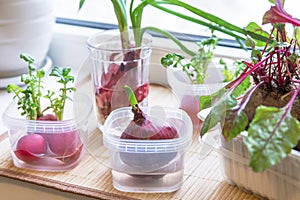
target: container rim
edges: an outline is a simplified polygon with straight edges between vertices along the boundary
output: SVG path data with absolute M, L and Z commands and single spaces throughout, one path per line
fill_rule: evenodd
M 89 50 L 93 49 L 95 50 L 99 50 L 105 52 L 120 52 L 118 53 L 129 51 L 134 51 L 142 49 L 151 49 L 152 43 L 152 35 L 146 32 L 142 33 L 144 34 L 143 37 L 141 44 L 141 46 L 128 48 L 125 49 L 121 48 L 117 49 L 113 48 L 105 48 L 98 45 L 100 44 L 94 44 L 94 41 L 93 41 L 95 38 L 105 34 L 107 34 L 109 38 L 105 38 L 107 39 L 103 42 L 110 41 L 110 43 L 112 38 L 120 37 L 120 33 L 119 29 L 112 29 L 110 30 L 104 30 L 93 34 L 86 40 L 86 44 Z M 131 30 L 128 32 L 131 36 L 133 34 L 133 30 Z
M 111 112 L 111 113 L 106 120 L 103 126 L 103 138 L 104 144 L 107 148 L 112 149 L 123 152 L 140 153 L 156 153 L 175 152 L 183 150 L 187 148 L 191 144 L 192 140 L 192 122 L 190 118 L 185 111 L 175 108 L 170 108 L 164 107 L 165 111 L 170 115 L 171 113 L 175 114 L 171 117 L 184 121 L 184 125 L 188 127 L 185 133 L 181 137 L 172 139 L 154 140 L 146 140 L 126 139 L 122 139 L 115 137 L 111 134 L 107 134 L 110 130 L 110 126 L 112 123 L 111 118 L 118 113 L 127 112 L 131 112 L 131 107 L 124 107 L 115 110 Z M 141 107 L 142 111 L 150 107 Z M 124 114 L 118 118 L 124 117 Z
M 9 128 L 9 127 L 16 126 L 33 126 L 39 129 L 68 129 L 75 130 L 78 124 L 82 124 L 85 120 L 87 120 L 93 109 L 93 105 L 92 102 L 88 96 L 84 94 L 80 93 L 76 93 L 75 95 L 74 93 L 74 102 L 76 98 L 84 98 L 87 102 L 84 113 L 78 113 L 75 115 L 76 112 L 74 112 L 75 117 L 74 118 L 58 121 L 52 121 L 34 120 L 30 120 L 23 118 L 18 117 L 7 114 L 7 112 L 11 106 L 17 106 L 16 101 L 13 100 L 5 110 L 2 117 L 5 125 Z M 73 108 L 74 110 L 74 105 Z

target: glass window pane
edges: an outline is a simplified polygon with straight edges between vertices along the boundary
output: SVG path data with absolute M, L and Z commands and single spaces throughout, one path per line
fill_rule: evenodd
M 261 23 L 263 14 L 269 9 L 271 5 L 268 0 L 253 0 L 249 1 L 239 0 L 183 0 L 183 2 L 190 4 L 203 10 L 204 11 L 209 12 L 225 20 L 241 27 L 245 27 L 249 22 L 254 21 L 260 25 Z M 115 24 L 117 23 L 112 4 L 110 0 L 86 0 L 85 4 L 82 9 L 83 10 L 78 11 L 79 0 L 56 0 L 56 16 L 58 17 L 85 20 L 99 22 Z M 188 33 L 199 35 L 210 35 L 210 32 L 204 27 L 178 18 L 168 14 L 168 15 L 152 7 L 147 7 L 144 12 L 142 23 L 143 26 L 155 26 L 164 29 L 177 32 Z M 286 0 L 285 10 L 296 17 L 298 5 L 299 4 L 298 0 Z M 182 13 L 194 16 L 184 10 Z M 228 36 L 221 36 L 226 38 Z

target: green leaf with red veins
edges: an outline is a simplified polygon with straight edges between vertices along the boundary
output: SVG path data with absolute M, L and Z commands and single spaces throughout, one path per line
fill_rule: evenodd
M 228 109 L 226 112 L 224 123 L 222 126 L 222 133 L 224 137 L 227 141 L 230 141 L 238 135 L 243 131 L 245 130 L 248 124 L 248 116 L 243 112 L 241 107 L 239 106 L 238 106 L 231 109 Z
M 298 120 L 292 116 L 291 116 L 290 112 L 287 112 L 286 108 L 281 108 L 261 106 L 256 109 L 256 114 L 253 119 L 248 130 L 248 136 L 245 140 L 245 145 L 247 146 L 250 156 L 250 165 L 255 172 L 259 172 L 263 171 L 268 168 L 281 162 L 291 151 L 291 150 L 297 143 L 300 138 L 300 124 Z
M 200 110 L 202 110 L 210 107 L 213 106 L 214 102 L 216 102 L 222 99 L 222 97 L 230 90 L 226 88 L 228 86 L 225 86 L 214 93 L 210 95 L 200 96 Z M 235 89 L 234 88 L 231 94 L 233 95 L 231 96 L 236 98 L 244 94 L 250 86 L 251 85 L 250 78 L 248 75 Z M 233 81 L 232 82 L 233 84 Z

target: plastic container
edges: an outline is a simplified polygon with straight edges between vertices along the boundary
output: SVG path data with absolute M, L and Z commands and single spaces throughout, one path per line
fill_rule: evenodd
M 200 140 L 202 144 L 202 150 L 203 155 L 207 155 L 212 150 L 216 151 L 220 154 L 221 169 L 225 179 L 229 183 L 238 187 L 248 193 L 252 193 L 257 196 L 263 198 L 281 200 L 281 199 L 298 200 L 300 196 L 300 173 L 299 169 L 300 165 L 300 152 L 294 150 L 279 164 L 259 173 L 254 172 L 250 166 L 249 168 L 249 157 L 247 147 L 243 144 L 243 140 L 246 133 L 243 133 L 228 143 L 221 135 L 221 130 L 219 125 L 204 135 Z M 203 120 L 206 116 L 209 110 L 200 111 L 199 118 Z
M 46 121 L 28 120 L 21 116 L 20 112 L 17 108 L 17 102 L 14 101 L 8 106 L 3 115 L 4 124 L 8 129 L 8 133 L 11 146 L 11 153 L 14 165 L 17 167 L 21 168 L 45 171 L 64 171 L 75 167 L 80 161 L 84 154 L 83 140 L 84 140 L 88 131 L 87 124 L 93 108 L 92 102 L 86 95 L 76 94 L 73 99 L 73 103 L 65 109 L 66 120 L 60 121 Z
M 256 173 L 249 167 L 248 152 L 245 145 L 243 143 L 243 136 L 239 136 L 239 137 L 231 142 L 226 142 L 221 136 L 221 146 L 217 149 L 220 154 L 222 170 L 225 178 L 230 184 L 236 185 L 243 190 L 250 192 L 256 195 L 270 199 L 281 199 L 298 200 L 300 196 L 300 173 L 299 169 L 300 165 L 300 152 L 294 150 L 290 153 L 288 157 L 279 164 L 268 169 L 260 173 Z
M 149 76 L 152 38 L 150 34 L 144 33 L 140 46 L 134 47 L 134 36 L 133 31 L 121 33 L 124 35 L 128 35 L 131 43 L 129 48 L 127 49 L 123 47 L 123 41 L 121 41 L 120 31 L 116 29 L 98 32 L 90 36 L 87 41 L 87 46 L 89 50 L 89 61 L 91 70 L 91 74 L 94 90 L 95 105 L 97 110 L 98 127 L 101 128 L 105 120 L 111 111 L 117 108 L 128 106 L 128 101 L 124 85 L 130 86 L 134 91 L 138 101 L 142 105 L 147 105 L 150 81 Z
M 172 89 L 178 97 L 180 102 L 180 108 L 186 111 L 191 118 L 193 123 L 193 127 L 194 131 L 199 131 L 201 123 L 197 116 L 200 110 L 200 96 L 209 95 L 215 92 L 227 84 L 221 82 L 224 78 L 222 72 L 223 66 L 217 63 L 220 58 L 214 58 L 211 63 L 208 67 L 207 72 L 207 76 L 203 84 L 191 84 L 189 79 L 187 75 L 179 68 L 168 68 L 167 73 L 167 78 L 168 82 Z M 234 62 L 232 60 L 228 59 L 229 61 L 225 60 L 229 65 L 229 62 Z
M 168 123 L 176 129 L 180 137 L 174 139 L 152 140 L 119 139 L 122 133 L 133 118 L 131 108 L 126 107 L 117 109 L 111 112 L 104 124 L 103 131 L 103 141 L 105 146 L 109 149 L 110 155 L 110 160 L 112 171 L 113 184 L 116 189 L 127 192 L 170 192 L 178 190 L 181 186 L 183 178 L 184 168 L 184 155 L 187 148 L 190 144 L 192 140 L 192 124 L 191 120 L 184 110 L 172 108 L 150 107 L 141 107 L 142 110 L 149 115 L 152 121 Z

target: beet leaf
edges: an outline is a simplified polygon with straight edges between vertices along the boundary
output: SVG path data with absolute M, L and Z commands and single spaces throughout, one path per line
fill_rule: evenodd
M 222 133 L 226 141 L 230 141 L 243 131 L 244 131 L 248 124 L 248 118 L 246 114 L 243 111 L 241 106 L 236 106 L 236 107 L 226 110 L 225 118 L 224 122 L 222 126 Z
M 210 107 L 214 104 L 212 103 L 215 102 L 219 100 L 223 95 L 224 97 L 224 95 L 228 90 L 223 87 L 219 90 L 210 95 L 208 95 L 200 96 L 200 110 L 202 110 Z
M 300 26 L 300 22 L 299 20 L 294 18 L 284 10 L 282 0 L 276 0 L 275 5 L 276 6 L 271 6 L 270 10 L 269 10 L 264 14 L 263 19 L 263 24 L 270 23 L 289 23 L 296 26 Z
M 283 108 L 261 106 L 256 109 L 256 114 L 250 125 L 248 131 L 248 135 L 245 140 L 245 145 L 247 146 L 250 156 L 250 165 L 254 171 L 259 172 L 264 170 L 273 165 L 277 164 L 291 152 L 291 150 L 297 143 L 300 138 L 300 125 L 299 121 L 295 118 L 291 116 L 290 112 Z
M 219 101 L 222 97 L 228 93 L 228 89 L 226 89 L 232 87 L 229 85 L 227 85 L 214 93 L 210 95 L 200 96 L 200 110 L 202 110 L 210 107 L 213 106 L 214 102 L 215 102 Z M 232 93 L 234 97 L 238 97 L 245 93 L 245 91 L 249 88 L 251 84 L 250 81 L 250 77 L 246 77 L 244 81 L 243 81 L 235 88 L 234 89 Z
M 226 115 L 226 111 L 230 108 L 232 108 L 236 106 L 237 105 L 237 101 L 236 98 L 231 95 L 226 95 L 224 98 L 219 101 L 218 102 L 212 109 L 208 115 L 205 119 L 200 132 L 201 137 L 206 133 L 212 128 L 216 126 L 219 122 L 223 123 Z

